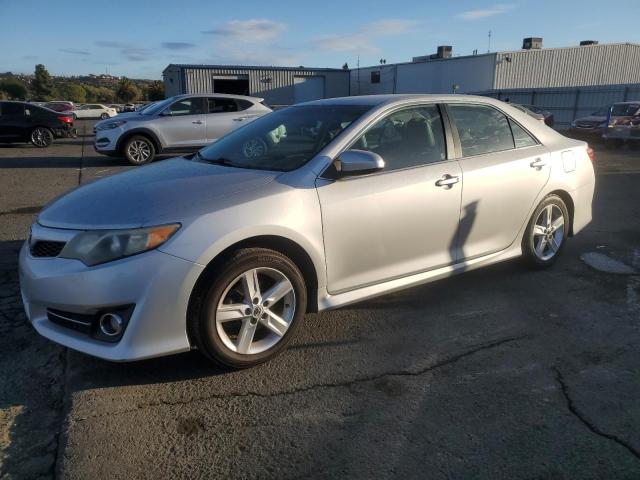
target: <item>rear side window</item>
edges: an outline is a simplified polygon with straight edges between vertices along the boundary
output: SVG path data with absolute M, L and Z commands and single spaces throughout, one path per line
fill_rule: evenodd
M 245 100 L 236 100 L 238 106 L 238 110 L 241 111 L 245 110 L 253 106 L 253 103 L 249 101 Z
M 234 99 L 226 98 L 208 98 L 209 113 L 219 113 L 234 112 L 238 111 L 238 105 Z
M 527 147 L 537 145 L 537 141 L 527 132 L 521 127 L 509 118 L 509 124 L 510 124 L 514 140 L 515 146 L 517 148 Z
M 462 155 L 465 157 L 485 154 L 507 150 L 514 148 L 514 141 L 508 119 L 503 113 L 491 107 L 482 105 L 469 105 L 451 104 L 449 107 L 458 132 L 462 149 Z
M 23 104 L 15 103 L 2 103 L 1 110 L 1 115 L 22 115 L 24 111 Z

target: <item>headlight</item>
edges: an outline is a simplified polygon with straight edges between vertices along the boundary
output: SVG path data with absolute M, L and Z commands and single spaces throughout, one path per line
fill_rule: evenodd
M 156 248 L 166 242 L 179 228 L 180 223 L 153 227 L 124 230 L 106 230 L 88 231 L 80 233 L 71 239 L 63 249 L 59 256 L 64 258 L 77 259 L 89 266 L 100 264 L 141 253 Z
M 570 127 L 576 127 L 577 125 L 577 121 L 572 121 L 570 125 L 572 126 Z
M 116 120 L 118 121 L 107 122 L 104 124 L 96 126 L 96 130 L 103 130 L 114 129 L 126 123 L 126 120 Z

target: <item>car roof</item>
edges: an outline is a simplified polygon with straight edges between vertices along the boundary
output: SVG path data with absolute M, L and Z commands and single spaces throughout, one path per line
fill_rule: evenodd
M 196 93 L 194 94 L 187 94 L 177 95 L 171 98 L 181 98 L 204 97 L 227 98 L 234 99 L 251 101 L 256 103 L 260 103 L 264 100 L 263 98 L 250 96 L 230 94 L 216 93 Z
M 470 101 L 488 104 L 499 105 L 503 105 L 504 103 L 490 97 L 460 94 L 387 94 L 383 95 L 368 95 L 345 97 L 341 97 L 311 101 L 298 104 L 296 105 L 351 105 L 376 106 L 388 105 L 396 103 L 403 103 L 409 101 L 421 101 L 437 103 L 448 103 L 466 101 Z

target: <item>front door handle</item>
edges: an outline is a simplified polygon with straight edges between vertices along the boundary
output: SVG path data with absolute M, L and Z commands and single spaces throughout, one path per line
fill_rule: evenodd
M 435 185 L 439 187 L 444 187 L 448 189 L 452 188 L 453 185 L 459 182 L 459 178 L 458 176 L 454 176 L 447 174 L 445 174 L 441 179 L 435 182 Z
M 530 167 L 534 168 L 539 169 L 545 166 L 547 164 L 546 163 L 543 159 L 539 158 L 537 158 L 532 162 L 530 163 Z
M 199 120 L 197 121 L 192 121 L 192 125 L 193 124 L 201 125 L 203 122 Z

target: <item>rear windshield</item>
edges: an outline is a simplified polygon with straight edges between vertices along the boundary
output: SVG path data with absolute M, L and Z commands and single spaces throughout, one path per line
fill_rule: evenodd
M 612 107 L 611 116 L 632 116 L 636 114 L 640 108 L 640 104 L 616 104 Z

